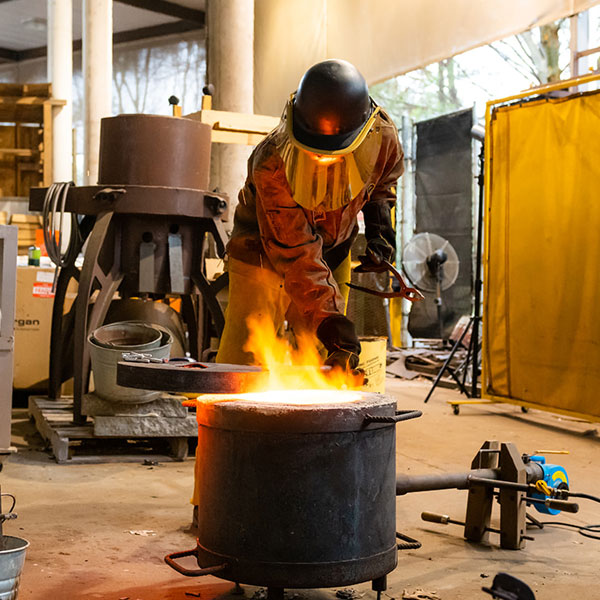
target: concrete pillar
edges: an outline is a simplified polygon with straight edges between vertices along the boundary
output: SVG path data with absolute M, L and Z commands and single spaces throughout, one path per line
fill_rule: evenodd
M 112 115 L 112 0 L 83 0 L 82 15 L 83 48 L 84 114 L 84 185 L 93 185 L 97 184 L 99 149 L 100 123 L 101 118 Z
M 579 56 L 579 53 L 589 49 L 589 35 L 590 31 L 589 22 L 589 12 L 586 11 L 581 13 L 573 15 L 570 19 L 570 63 L 571 77 L 583 76 L 589 73 L 590 63 L 590 56 Z M 590 90 L 590 84 L 585 84 L 571 88 L 571 92 L 585 92 Z
M 253 114 L 254 60 L 254 0 L 207 0 L 207 43 L 208 83 L 214 84 L 213 109 Z M 217 187 L 229 195 L 233 207 L 237 204 L 237 195 L 245 180 L 248 160 L 252 147 L 229 144 L 215 144 L 212 151 L 211 162 L 211 188 Z
M 73 97 L 72 90 L 73 68 L 72 33 L 72 0 L 47 0 L 47 7 L 47 77 L 52 86 L 52 94 L 54 98 L 66 100 L 67 105 L 53 108 L 53 146 L 52 177 L 53 181 L 69 181 L 73 178 L 72 155 L 72 103 Z

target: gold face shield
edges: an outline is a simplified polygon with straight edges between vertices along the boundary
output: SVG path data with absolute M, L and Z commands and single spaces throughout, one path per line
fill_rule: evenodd
M 311 210 L 333 211 L 346 205 L 357 196 L 365 186 L 375 165 L 381 147 L 382 131 L 380 124 L 379 108 L 374 103 L 374 109 L 364 126 L 349 146 L 339 150 L 323 150 L 307 146 L 296 139 L 293 132 L 293 95 L 288 102 L 276 137 L 278 150 L 284 164 L 286 176 L 295 202 L 304 208 Z

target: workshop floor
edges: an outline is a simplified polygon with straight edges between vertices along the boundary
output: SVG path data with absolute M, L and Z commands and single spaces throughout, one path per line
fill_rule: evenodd
M 16 494 L 19 519 L 5 524 L 5 533 L 24 537 L 31 542 L 20 586 L 20 600 L 66 600 L 85 599 L 120 600 L 188 600 L 193 597 L 226 599 L 231 595 L 232 585 L 211 576 L 199 579 L 186 578 L 169 569 L 162 560 L 165 553 L 193 547 L 194 539 L 188 530 L 192 510 L 188 501 L 192 487 L 193 460 L 149 466 L 138 463 L 124 463 L 58 466 L 41 448 L 43 444 L 23 410 L 16 410 L 13 441 L 20 451 L 5 464 L 0 480 L 3 491 Z M 598 568 L 600 564 L 600 541 L 585 538 L 574 531 L 554 527 L 531 533 L 537 538 L 520 551 L 500 550 L 495 544 L 498 536 L 491 535 L 492 546 L 471 545 L 463 540 L 461 526 L 425 523 L 419 519 L 423 510 L 447 514 L 458 519 L 463 519 L 467 492 L 454 490 L 413 494 L 397 499 L 397 529 L 423 542 L 420 550 L 399 552 L 398 568 L 389 576 L 385 598 L 438 598 L 446 600 L 491 598 L 480 590 L 501 570 L 525 580 L 535 591 L 537 600 L 583 600 L 600 598 Z M 569 450 L 571 454 L 554 456 L 554 461 L 565 466 L 571 480 L 571 489 L 600 495 L 600 444 L 595 425 L 534 410 L 524 415 L 518 407 L 503 405 L 463 407 L 459 416 L 455 416 L 445 400 L 460 398 L 456 392 L 438 389 L 427 406 L 422 403 L 429 384 L 388 379 L 388 392 L 397 395 L 399 408 L 422 408 L 423 418 L 397 425 L 398 471 L 414 474 L 466 470 L 484 439 L 515 442 L 522 453 L 543 450 Z M 600 504 L 582 500 L 579 515 L 560 514 L 560 520 L 581 524 L 600 523 Z M 290 591 L 289 599 L 331 600 L 336 590 Z M 375 599 L 368 583 L 355 586 L 356 598 Z M 266 598 L 259 588 L 244 586 L 245 597 Z M 420 588 L 423 596 L 413 595 Z

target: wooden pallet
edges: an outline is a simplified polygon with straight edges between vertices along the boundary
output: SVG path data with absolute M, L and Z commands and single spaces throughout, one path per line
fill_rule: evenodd
M 60 400 L 52 400 L 46 397 L 30 396 L 28 404 L 29 417 L 34 421 L 39 432 L 50 445 L 56 460 L 59 464 L 80 463 L 139 462 L 143 460 L 152 462 L 181 461 L 188 457 L 188 437 L 163 437 L 147 438 L 98 436 L 94 434 L 94 425 L 90 420 L 82 425 L 74 424 L 73 419 L 73 403 L 71 398 L 64 398 Z M 168 447 L 168 451 L 158 454 L 149 452 L 148 445 L 160 445 Z

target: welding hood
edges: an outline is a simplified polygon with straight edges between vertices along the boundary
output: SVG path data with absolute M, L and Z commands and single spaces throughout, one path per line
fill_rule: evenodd
M 373 170 L 380 151 L 383 134 L 380 109 L 372 100 L 373 109 L 367 121 L 351 143 L 346 148 L 331 150 L 310 147 L 299 141 L 294 134 L 293 119 L 294 95 L 292 95 L 286 106 L 282 119 L 274 134 L 277 148 L 283 162 L 286 176 L 294 201 L 305 209 L 327 212 L 336 210 L 346 205 L 357 196 L 366 185 Z

